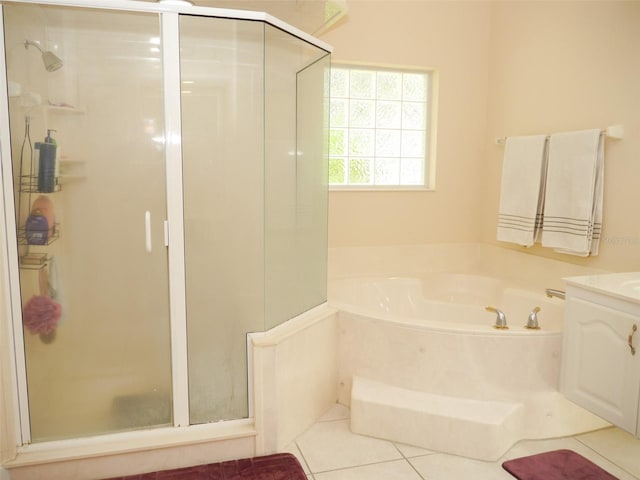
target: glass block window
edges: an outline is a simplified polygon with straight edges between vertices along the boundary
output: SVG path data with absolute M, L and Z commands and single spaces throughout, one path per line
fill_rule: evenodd
M 329 183 L 334 188 L 366 188 L 423 187 L 428 185 L 429 122 L 430 114 L 429 110 L 430 72 L 425 72 L 340 65 L 333 65 L 331 72 L 329 169 Z

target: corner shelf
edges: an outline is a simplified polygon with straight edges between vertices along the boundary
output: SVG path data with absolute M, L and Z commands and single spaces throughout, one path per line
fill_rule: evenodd
M 63 156 L 58 160 L 59 168 L 59 174 L 57 178 L 57 182 L 62 185 L 68 183 L 86 179 L 85 171 L 86 161 L 82 160 L 71 159 Z
M 59 237 L 60 229 L 58 223 L 55 223 L 51 233 L 47 238 L 46 243 L 29 243 L 27 237 L 27 232 L 25 227 L 18 228 L 18 245 L 26 245 L 36 247 L 44 247 L 49 245 L 56 241 Z
M 61 185 L 59 182 L 58 177 L 54 177 L 54 190 L 51 192 L 45 192 L 38 190 L 38 177 L 34 175 L 23 175 L 20 180 L 20 193 L 31 193 L 48 194 L 57 192 L 61 190 Z
M 42 106 L 48 111 L 52 113 L 67 114 L 84 114 L 85 112 L 84 110 L 72 106 L 62 105 L 46 104 Z
M 81 180 L 86 178 L 85 171 L 85 160 L 73 160 L 62 156 L 57 159 L 58 165 L 55 172 L 59 172 L 54 178 L 52 191 L 43 192 L 38 187 L 38 175 L 33 175 L 34 169 L 33 158 L 31 162 L 30 175 L 20 175 L 18 188 L 20 196 L 24 195 L 28 202 L 31 203 L 31 194 L 40 195 L 53 194 L 62 190 L 62 185 L 67 183 Z M 27 236 L 26 222 L 17 230 L 17 244 L 22 247 L 19 262 L 20 269 L 33 270 L 41 270 L 46 267 L 50 259 L 49 253 L 37 251 L 41 248 L 45 249 L 60 238 L 60 226 L 57 222 L 46 232 L 41 232 L 43 237 L 47 235 L 46 241 L 39 243 L 33 243 L 34 238 L 31 234 Z M 17 97 L 22 107 L 39 107 L 44 115 L 45 126 L 49 124 L 48 115 L 80 115 L 86 113 L 84 109 L 77 108 L 71 105 L 42 102 L 39 94 L 28 92 L 23 94 L 17 93 L 20 88 L 14 88 Z M 21 157 L 20 172 L 23 172 L 22 157 Z M 18 212 L 22 212 L 19 200 L 18 205 Z M 35 231 L 36 237 L 40 231 Z M 30 204 L 28 210 L 32 209 Z M 32 241 L 28 242 L 30 236 Z
M 42 270 L 47 264 L 49 260 L 48 254 L 44 253 L 29 253 L 20 257 L 20 261 L 19 266 L 21 269 L 32 270 Z
M 62 184 L 66 184 L 68 183 L 86 179 L 87 178 L 83 175 L 79 175 L 61 174 L 58 178 L 59 183 Z
M 19 261 L 19 268 L 29 270 L 42 270 L 47 264 L 49 258 L 47 253 L 31 252 L 30 248 L 47 247 L 60 238 L 60 224 L 54 223 L 52 228 L 47 230 L 47 238 L 45 242 L 39 243 L 35 243 L 29 242 L 27 232 L 26 225 L 17 228 L 17 243 L 19 246 L 26 247 L 26 253 L 20 256 Z M 38 179 L 37 175 L 21 175 L 19 186 L 20 195 L 28 194 L 30 199 L 32 194 L 44 195 L 55 193 L 61 191 L 61 183 L 58 176 L 54 178 L 54 188 L 52 192 L 43 192 L 38 189 Z

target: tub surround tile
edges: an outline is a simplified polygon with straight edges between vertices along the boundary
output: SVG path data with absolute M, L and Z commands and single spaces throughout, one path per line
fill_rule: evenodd
M 321 306 L 302 314 L 292 321 L 295 325 L 282 324 L 266 334 L 251 335 L 253 361 L 254 389 L 254 407 L 257 429 L 262 434 L 258 436 L 257 452 L 270 452 L 282 450 L 294 441 L 296 437 L 307 429 L 335 403 L 337 396 L 337 366 L 336 361 L 337 313 L 331 308 Z
M 507 248 L 483 244 L 479 250 L 479 270 L 489 275 L 494 275 L 527 288 L 542 292 L 546 288 L 556 288 L 564 290 L 564 283 L 561 279 L 568 276 L 605 273 L 603 270 L 530 254 Z
M 518 440 L 519 427 L 524 413 L 522 404 L 468 399 L 413 391 L 354 376 L 351 403 L 351 430 L 356 433 L 407 443 L 429 449 L 433 449 L 484 460 L 496 460 Z
M 539 256 L 496 245 L 480 243 L 444 243 L 438 244 L 344 247 L 329 247 L 328 270 L 329 278 L 366 275 L 419 276 L 428 273 L 448 271 L 453 272 L 479 273 L 498 276 L 541 291 L 545 288 L 564 288 L 563 278 L 569 276 L 606 273 L 602 270 Z

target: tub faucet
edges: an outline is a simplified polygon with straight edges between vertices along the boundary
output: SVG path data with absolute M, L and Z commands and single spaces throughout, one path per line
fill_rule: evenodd
M 555 289 L 547 288 L 545 292 L 548 298 L 556 297 L 560 299 L 565 299 L 566 295 L 567 294 L 563 291 Z
M 503 311 L 494 307 L 488 306 L 484 310 L 491 312 L 496 313 L 496 323 L 494 324 L 494 328 L 499 329 L 508 329 L 507 323 L 506 320 L 506 316 Z
M 528 318 L 527 323 L 524 328 L 531 329 L 540 329 L 539 323 L 538 321 L 537 314 L 540 310 L 540 309 L 539 305 L 533 309 L 533 311 L 529 314 Z

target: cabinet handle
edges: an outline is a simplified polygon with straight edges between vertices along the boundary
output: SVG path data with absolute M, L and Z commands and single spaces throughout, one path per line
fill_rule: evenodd
M 633 345 L 633 336 L 634 334 L 637 330 L 637 326 L 635 323 L 632 328 L 631 332 L 628 337 L 628 345 L 631 351 L 631 355 L 635 355 L 636 351 L 635 347 Z

